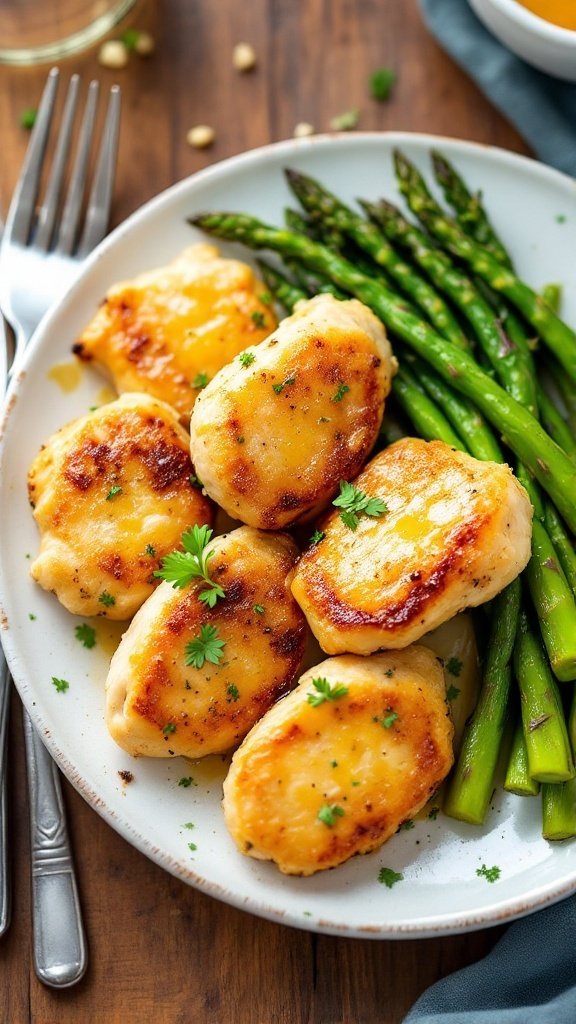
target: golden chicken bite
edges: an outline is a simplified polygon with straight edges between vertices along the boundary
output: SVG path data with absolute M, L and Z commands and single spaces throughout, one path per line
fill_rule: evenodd
M 446 701 L 444 678 L 439 659 L 426 647 L 414 646 L 403 651 L 362 658 L 350 654 L 327 660 L 303 674 L 296 689 L 272 708 L 254 727 L 234 755 L 224 786 L 223 808 L 227 826 L 240 851 L 258 859 L 273 860 L 283 873 L 305 875 L 341 864 L 354 855 L 377 849 L 423 806 L 452 766 L 452 725 Z
M 474 607 L 492 598 L 519 574 L 530 559 L 532 508 L 526 492 L 506 465 L 477 460 L 441 442 L 407 438 L 393 444 L 371 460 L 354 482 L 354 488 L 385 503 L 385 510 L 374 516 L 358 512 L 356 527 L 345 510 L 333 511 L 321 525 L 325 538 L 303 555 L 294 578 L 292 590 L 323 650 L 332 654 L 343 652 L 368 654 L 379 649 L 404 648 L 466 607 Z
M 70 612 L 86 616 L 102 615 L 120 621 L 131 617 L 159 583 L 153 576 L 164 556 L 179 544 L 182 532 L 192 523 L 209 524 L 213 521 L 213 505 L 192 483 L 188 436 L 171 407 L 145 394 L 128 394 L 61 428 L 46 443 L 30 467 L 28 479 L 29 496 L 41 536 L 40 552 L 31 565 L 31 575 L 44 589 L 51 590 Z
M 236 745 L 272 704 L 289 689 L 301 666 L 307 633 L 305 619 L 290 593 L 290 583 L 298 552 L 293 540 L 285 534 L 264 534 L 244 526 L 210 542 L 209 575 L 225 592 L 211 610 L 198 598 L 206 584 L 196 581 L 179 590 L 164 581 L 135 617 L 112 659 L 106 686 L 106 720 L 113 739 L 130 754 L 157 757 L 183 755 L 194 758 L 225 751 Z
M 118 392 L 141 391 L 149 393 L 169 403 L 187 420 L 199 392 L 221 367 L 249 345 L 257 344 L 276 327 L 276 319 L 268 302 L 262 302 L 266 290 L 248 265 L 238 260 L 221 258 L 217 248 L 210 244 L 200 243 L 186 249 L 168 266 L 149 271 L 111 288 L 104 302 L 73 347 L 74 353 L 86 362 L 94 362 L 111 377 Z
M 191 455 L 208 494 L 232 516 L 250 525 L 264 529 L 280 529 L 319 509 L 336 492 L 340 478 L 354 476 L 365 462 L 378 434 L 395 364 L 383 326 L 367 307 L 355 300 L 339 301 L 329 295 L 320 295 L 299 305 L 296 313 L 283 321 L 268 341 L 224 367 L 198 397 L 191 420 Z

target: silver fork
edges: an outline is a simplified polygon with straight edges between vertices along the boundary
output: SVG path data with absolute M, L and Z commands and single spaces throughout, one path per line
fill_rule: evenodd
M 71 76 L 54 151 L 52 166 L 41 206 L 37 205 L 46 150 L 52 126 L 59 74 L 55 68 L 49 74 L 19 181 L 10 207 L 0 253 L 0 309 L 15 333 L 16 343 L 9 375 L 16 371 L 24 347 L 48 308 L 62 297 L 76 277 L 86 256 L 105 236 L 108 225 L 116 161 L 120 111 L 120 92 L 117 86 L 112 87 L 93 180 L 82 224 L 82 217 L 98 101 L 99 83 L 91 81 L 66 194 L 62 201 L 81 81 L 77 75 Z M 67 829 L 59 777 L 56 767 L 24 710 L 24 727 L 30 806 L 34 947 L 34 966 L 39 979 L 47 985 L 60 988 L 75 984 L 83 976 L 87 965 L 87 949 Z M 4 659 L 0 654 L 0 843 L 6 835 L 5 808 L 7 708 L 9 696 L 9 679 Z M 9 924 L 10 908 L 6 857 L 0 855 L 0 934 Z

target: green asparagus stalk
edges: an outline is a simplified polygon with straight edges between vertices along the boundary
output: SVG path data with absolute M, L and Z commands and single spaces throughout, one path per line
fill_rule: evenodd
M 576 554 L 573 543 L 565 528 L 563 523 L 552 503 L 546 499 L 544 506 L 544 510 L 546 529 L 551 539 L 565 576 L 574 595 L 576 595 Z
M 541 383 L 537 383 L 536 388 L 538 407 L 541 421 L 548 433 L 562 449 L 572 456 L 576 455 L 576 438 L 565 420 Z
M 495 772 L 506 721 L 512 673 L 511 664 L 519 616 L 521 588 L 518 578 L 510 584 L 493 601 L 491 607 L 491 622 L 487 657 L 477 704 L 472 717 L 465 730 L 459 757 L 446 791 L 443 807 L 445 814 L 475 824 L 483 824 L 493 789 Z
M 499 319 L 494 316 L 493 309 L 480 293 L 471 279 L 454 264 L 449 256 L 434 245 L 422 231 L 412 225 L 393 204 L 383 200 L 376 204 L 362 201 L 361 205 L 370 217 L 381 226 L 386 237 L 392 242 L 396 242 L 409 251 L 412 258 L 428 275 L 435 286 L 446 294 L 467 319 L 502 383 L 518 401 L 520 393 L 524 396 L 522 400 L 529 412 L 536 416 L 537 407 L 534 372 L 531 355 L 527 349 L 519 348 L 505 332 Z
M 532 556 L 525 571 L 531 595 L 539 615 L 540 627 L 552 669 L 559 680 L 566 682 L 576 678 L 576 604 L 571 590 L 563 571 L 552 542 L 542 524 L 535 518 L 533 522 L 532 545 Z
M 562 297 L 562 288 L 560 284 L 556 283 L 549 283 L 542 288 L 542 297 L 547 304 L 557 315 L 560 311 Z
M 246 214 L 210 213 L 191 218 L 191 223 L 217 237 L 243 242 L 254 249 L 268 248 L 303 261 L 307 266 L 329 277 L 336 285 L 353 294 L 371 308 L 391 331 L 400 337 L 427 362 L 455 389 L 471 398 L 496 429 L 502 432 L 507 443 L 544 487 L 572 529 L 576 532 L 576 474 L 571 460 L 549 437 L 534 418 L 481 370 L 471 356 L 440 336 L 427 324 L 416 317 L 379 281 L 370 280 L 342 257 L 304 237 L 265 224 Z
M 468 342 L 457 321 L 446 303 L 429 284 L 415 269 L 398 255 L 375 225 L 366 221 L 313 179 L 294 170 L 288 170 L 286 174 L 289 185 L 307 212 L 312 223 L 319 225 L 322 232 L 336 228 L 339 232 L 343 232 L 374 260 L 401 289 L 426 315 L 430 321 L 444 337 L 463 348 L 468 348 Z
M 431 154 L 435 177 L 442 188 L 447 202 L 454 208 L 458 222 L 463 230 L 494 256 L 499 263 L 512 269 L 512 261 L 506 249 L 494 229 L 483 206 L 481 193 L 472 194 L 463 180 L 446 157 L 434 149 Z
M 576 778 L 558 785 L 546 784 L 542 787 L 543 824 L 543 837 L 549 840 L 561 840 L 576 837 Z M 568 731 L 571 743 L 573 756 L 576 755 L 576 691 L 572 699 L 568 724 Z
M 540 790 L 540 783 L 532 779 L 529 773 L 527 751 L 522 722 L 520 719 L 515 728 L 504 784 L 504 790 L 522 796 L 536 796 Z
M 557 387 L 566 411 L 566 416 L 568 424 L 573 434 L 576 434 L 576 385 L 567 377 L 562 368 L 553 358 L 547 362 L 547 367 Z
M 466 263 L 496 291 L 505 295 L 524 316 L 555 355 L 572 381 L 576 383 L 576 333 L 566 325 L 535 291 L 495 260 L 493 256 L 465 234 L 456 223 L 446 216 L 431 195 L 420 173 L 400 152 L 395 152 L 395 164 L 400 188 L 406 198 L 411 209 L 429 231 L 436 238 L 455 255 Z
M 452 447 L 462 451 L 466 451 L 466 446 L 452 428 L 448 420 L 433 401 L 419 388 L 416 380 L 406 367 L 401 365 L 392 382 L 392 392 L 397 402 L 404 411 L 408 415 L 418 434 L 426 440 L 441 440 Z
M 285 276 L 281 274 L 274 268 L 262 260 L 257 261 L 262 279 L 271 293 L 286 310 L 292 311 L 298 301 L 308 298 L 307 293 L 291 283 Z
M 547 661 L 540 641 L 529 625 L 526 615 L 522 613 L 520 617 L 520 625 L 514 650 L 514 668 L 520 691 L 522 717 L 530 777 L 541 782 L 564 782 L 574 777 L 574 769 L 570 743 L 559 692 Z

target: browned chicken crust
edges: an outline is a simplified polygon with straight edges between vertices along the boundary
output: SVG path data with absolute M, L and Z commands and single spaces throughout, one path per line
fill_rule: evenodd
M 187 249 L 167 266 L 141 274 L 132 280 L 114 285 L 109 291 L 103 304 L 74 345 L 73 350 L 83 361 L 94 362 L 111 377 L 118 392 L 141 391 L 149 393 L 169 403 L 187 420 L 197 395 L 208 380 L 240 351 L 263 340 L 276 326 L 275 316 L 266 298 L 266 290 L 248 265 L 238 260 L 223 259 L 214 245 L 201 243 Z
M 136 615 L 113 658 L 106 686 L 106 720 L 113 738 L 130 754 L 157 757 L 180 755 L 194 757 L 223 752 L 237 744 L 254 724 L 280 696 L 287 692 L 301 667 L 307 633 L 305 619 L 290 593 L 290 583 L 298 552 L 293 540 L 285 534 L 266 534 L 244 527 L 211 541 L 210 576 L 226 591 L 212 610 L 197 598 L 203 585 L 194 582 L 180 591 L 165 581 Z M 213 626 L 224 645 L 219 663 L 204 662 L 200 669 L 186 663 L 186 645 L 200 635 L 202 626 Z
M 384 329 L 371 311 L 356 300 L 340 301 L 327 294 L 299 304 L 296 314 L 284 320 L 269 339 L 223 368 L 197 399 L 191 421 L 191 455 L 208 494 L 233 517 L 261 529 L 281 529 L 319 510 L 338 489 L 339 479 L 354 476 L 360 469 L 376 441 L 395 364 Z
M 52 590 L 70 612 L 87 616 L 98 615 L 121 620 L 131 617 L 159 583 L 153 575 L 164 556 L 179 545 L 182 532 L 192 523 L 213 523 L 213 504 L 193 485 L 188 436 L 171 407 L 147 395 L 129 394 L 63 427 L 48 440 L 30 467 L 28 480 L 29 496 L 41 535 L 40 553 L 31 565 L 31 575 L 44 589 Z
M 365 655 L 381 648 L 403 648 L 466 607 L 477 606 L 493 597 L 519 574 L 530 558 L 532 509 L 528 496 L 507 466 L 489 462 L 481 462 L 440 442 L 406 438 L 392 445 L 371 460 L 353 484 L 368 496 L 383 499 L 388 509 L 378 517 L 359 515 L 357 529 L 349 529 L 335 509 L 321 525 L 326 537 L 303 555 L 295 575 L 292 590 L 322 648 L 328 653 L 352 652 Z
M 348 654 L 325 661 L 304 673 L 296 689 L 267 713 L 235 752 L 224 786 L 224 811 L 226 823 L 241 852 L 258 859 L 274 860 L 283 873 L 306 875 L 342 864 L 353 855 L 373 851 L 394 834 L 402 822 L 417 813 L 445 777 L 452 764 L 452 726 L 446 702 L 443 671 L 437 657 L 425 647 L 415 646 L 403 650 L 364 658 Z M 314 705 L 320 693 L 313 679 L 341 694 Z

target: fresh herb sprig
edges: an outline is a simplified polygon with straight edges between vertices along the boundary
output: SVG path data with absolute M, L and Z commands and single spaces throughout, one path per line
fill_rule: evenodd
M 225 642 L 218 637 L 218 628 L 211 625 L 201 625 L 200 634 L 185 645 L 185 664 L 200 670 L 206 661 L 218 665 L 222 659 Z
M 370 497 L 350 483 L 343 480 L 340 483 L 340 494 L 331 504 L 344 510 L 339 514 L 342 521 L 349 529 L 356 530 L 360 514 L 372 517 L 379 517 L 387 512 L 388 508 L 384 500 L 376 497 Z
M 173 552 L 163 558 L 161 569 L 155 571 L 154 575 L 172 584 L 173 587 L 182 589 L 195 579 L 202 579 L 207 586 L 198 595 L 199 600 L 206 604 L 210 608 L 214 607 L 219 599 L 225 597 L 225 590 L 210 577 L 208 562 L 214 554 L 213 550 L 206 549 L 214 531 L 206 525 L 201 526 L 195 525 L 182 535 L 182 544 L 185 550 Z
M 341 684 L 335 684 L 332 686 L 327 679 L 323 677 L 312 679 L 312 685 L 317 693 L 307 693 L 307 702 L 313 707 L 317 707 L 328 701 L 335 701 L 347 695 L 349 691 L 347 687 Z

